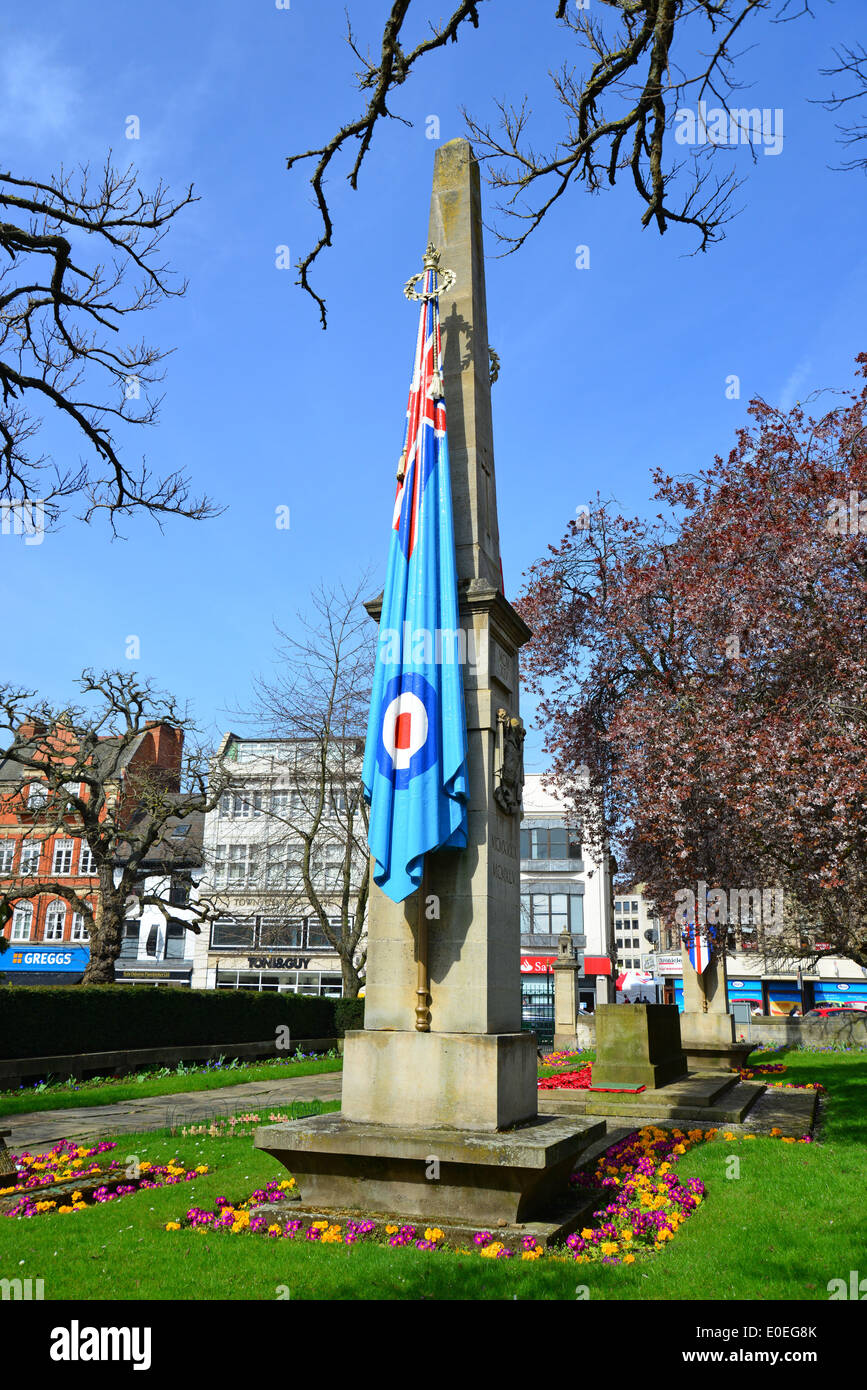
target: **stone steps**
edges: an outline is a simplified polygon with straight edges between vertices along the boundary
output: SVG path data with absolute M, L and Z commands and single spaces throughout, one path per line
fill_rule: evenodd
M 697 1074 L 663 1088 L 651 1089 L 632 1095 L 586 1091 L 564 1092 L 548 1091 L 539 1093 L 539 1113 L 567 1117 L 592 1116 L 652 1117 L 680 1122 L 692 1121 L 704 1124 L 741 1123 L 765 1089 L 763 1084 L 740 1081 L 736 1075 L 718 1074 Z

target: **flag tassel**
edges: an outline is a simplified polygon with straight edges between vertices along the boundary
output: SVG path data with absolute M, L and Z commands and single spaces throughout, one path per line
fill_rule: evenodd
M 417 891 L 418 904 L 417 927 L 417 982 L 416 1031 L 429 1033 L 431 1020 L 429 986 L 428 940 L 427 920 L 425 910 L 427 869 L 427 861 L 425 856 L 421 882 Z

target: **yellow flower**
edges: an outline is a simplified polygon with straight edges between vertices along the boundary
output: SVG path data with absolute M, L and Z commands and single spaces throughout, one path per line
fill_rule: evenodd
M 424 1236 L 425 1240 L 435 1243 L 436 1242 L 444 1239 L 444 1232 L 438 1228 L 426 1228 Z
M 312 1223 L 312 1228 L 317 1230 L 324 1231 L 328 1229 L 329 1223 L 327 1220 L 320 1220 Z M 394 1230 L 398 1230 L 395 1226 Z
M 180 1223 L 172 1221 L 165 1224 L 164 1229 L 168 1231 L 181 1230 Z
M 621 1238 L 627 1243 L 631 1242 L 634 1237 L 634 1231 L 630 1228 L 626 1228 L 621 1233 Z
M 387 1235 L 396 1234 L 400 1228 L 395 1225 L 387 1225 L 385 1229 Z M 313 1223 L 315 1228 L 320 1229 L 328 1225 L 327 1223 Z
M 592 1229 L 588 1228 L 584 1228 L 581 1232 L 582 1239 L 592 1239 L 593 1233 Z
M 294 1177 L 281 1181 L 278 1185 L 279 1188 L 283 1190 L 288 1190 L 295 1186 L 295 1181 Z
M 281 1233 L 281 1229 L 279 1225 L 273 1224 L 267 1228 L 267 1235 L 278 1235 Z M 200 1230 L 204 1231 L 204 1228 L 200 1227 Z
M 67 1205 L 63 1205 L 57 1208 L 59 1214 L 68 1214 L 74 1211 L 74 1207 Z
M 723 1133 L 723 1138 L 728 1141 L 733 1140 L 737 1137 L 735 1135 L 732 1131 L 727 1131 Z
M 203 1164 L 196 1167 L 194 1171 L 199 1174 L 204 1174 L 208 1173 L 209 1169 L 208 1165 Z
M 635 1260 L 635 1256 L 631 1254 L 626 1254 L 623 1258 L 623 1264 L 632 1264 Z
M 781 1136 L 782 1132 L 779 1127 L 773 1127 L 770 1132 L 771 1136 Z
M 481 1249 L 480 1253 L 483 1257 L 496 1258 L 503 1248 L 502 1244 L 498 1242 L 494 1242 Z
M 600 1248 L 603 1255 L 612 1255 L 617 1252 L 618 1247 L 616 1242 L 607 1241 L 609 1242 L 602 1242 Z

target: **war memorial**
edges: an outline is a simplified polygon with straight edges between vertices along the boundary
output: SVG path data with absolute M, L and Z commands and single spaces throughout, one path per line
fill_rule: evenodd
M 502 593 L 479 167 L 468 142 L 457 138 L 436 150 L 425 271 L 408 282 L 406 293 L 425 305 L 410 404 L 436 433 L 442 403 L 447 424 L 458 622 L 468 638 L 460 647 L 483 657 L 462 667 L 466 736 L 466 847 L 445 846 L 426 853 L 419 883 L 397 900 L 374 883 L 370 905 L 365 1027 L 346 1036 L 340 1112 L 261 1128 L 254 1142 L 286 1165 L 298 1183 L 302 1219 L 344 1220 L 360 1214 L 427 1221 L 460 1239 L 483 1226 L 496 1227 L 499 1241 L 515 1244 L 530 1231 L 542 1245 L 555 1244 L 576 1229 L 589 1204 L 567 1184 L 582 1155 L 604 1148 L 607 1125 L 632 1121 L 739 1122 L 764 1094 L 764 1085 L 741 1081 L 733 1069 L 750 1049 L 736 1043 L 726 1000 L 724 960 L 712 962 L 702 979 L 683 950 L 688 1007 L 681 1018 L 675 1005 L 600 1006 L 597 1011 L 597 1057 L 588 1091 L 538 1094 L 536 1038 L 521 1030 L 520 983 L 514 964 L 519 954 L 519 834 L 522 778 L 518 654 L 531 632 Z M 384 736 L 371 715 L 371 727 L 392 761 L 392 786 L 425 757 L 425 739 L 439 716 L 422 691 L 425 677 L 403 670 L 387 687 Z M 775 1099 L 770 1119 L 809 1129 L 816 1100 L 813 1092 Z M 420 453 L 403 452 L 398 469 L 398 493 L 419 486 Z M 385 595 L 367 604 L 371 618 L 382 623 Z

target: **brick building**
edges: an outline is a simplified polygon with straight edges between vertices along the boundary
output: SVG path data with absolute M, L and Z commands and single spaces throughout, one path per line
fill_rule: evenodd
M 1 933 L 11 945 L 0 957 L 0 982 L 22 984 L 74 983 L 81 978 L 90 956 L 85 916 L 58 888 L 75 893 L 95 912 L 99 899 L 99 879 L 92 852 L 83 837 L 81 819 L 73 804 L 63 804 L 63 792 L 84 797 L 87 786 L 73 775 L 68 782 L 61 782 L 64 763 L 72 770 L 80 761 L 78 737 L 70 724 L 60 719 L 51 729 L 33 722 L 19 727 L 26 755 L 36 758 L 50 748 L 45 774 L 9 759 L 0 761 L 0 888 L 9 895 L 12 912 Z M 126 778 L 136 771 L 158 776 L 168 790 L 178 788 L 184 732 L 166 724 L 151 724 L 121 751 L 119 738 L 99 739 L 92 756 L 98 767 L 101 761 L 105 772 L 106 813 L 110 810 L 123 822 Z M 45 883 L 45 892 L 15 899 L 14 888 L 31 889 Z M 134 815 L 137 808 L 131 799 L 128 815 Z

